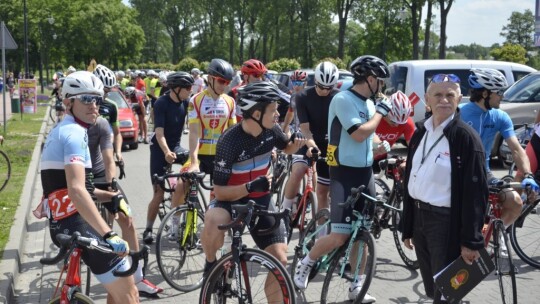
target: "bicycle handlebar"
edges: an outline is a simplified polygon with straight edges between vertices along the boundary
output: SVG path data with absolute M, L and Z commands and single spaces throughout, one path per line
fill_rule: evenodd
M 515 190 L 526 189 L 530 188 L 530 186 L 523 187 L 521 183 L 519 182 L 507 182 L 503 180 L 499 180 L 498 182 L 494 184 L 490 184 L 488 187 L 490 192 L 498 193 L 504 189 L 506 189 L 511 188 Z
M 281 220 L 289 216 L 290 210 L 286 209 L 279 212 L 264 210 L 257 209 L 256 207 L 264 207 L 256 204 L 254 200 L 250 200 L 247 204 L 237 204 L 231 206 L 232 210 L 236 211 L 237 215 L 235 219 L 231 223 L 218 225 L 218 230 L 227 230 L 235 227 L 242 228 L 249 224 L 253 215 L 258 216 L 269 215 L 275 218 L 274 224 L 272 227 L 258 231 L 258 235 L 268 235 L 279 227 Z
M 167 173 L 162 176 L 159 176 L 156 174 L 153 175 L 152 180 L 153 184 L 158 184 L 166 192 L 174 192 L 174 189 L 169 189 L 165 188 L 164 181 L 169 178 L 180 178 L 188 180 L 193 181 L 197 180 L 199 185 L 203 188 L 210 191 L 213 190 L 213 186 L 209 186 L 204 183 L 203 180 L 207 173 L 201 172 L 181 172 L 179 173 Z
M 55 265 L 65 258 L 71 252 L 73 248 L 82 247 L 92 250 L 98 250 L 105 253 L 113 253 L 112 247 L 100 245 L 96 239 L 81 236 L 79 232 L 75 232 L 71 235 L 61 234 L 55 235 L 61 246 L 59 252 L 56 256 L 49 258 L 41 258 L 39 263 L 46 265 Z M 132 258 L 132 263 L 130 269 L 123 271 L 114 270 L 113 275 L 120 277 L 126 277 L 132 275 L 137 270 L 140 259 L 147 260 L 148 256 L 149 247 L 144 245 L 139 252 L 131 251 L 127 254 Z
M 350 206 L 354 207 L 360 196 L 361 195 L 368 199 L 369 201 L 374 203 L 378 205 L 380 205 L 398 212 L 402 212 L 402 210 L 400 209 L 387 204 L 386 201 L 381 200 L 373 197 L 363 192 L 364 191 L 366 187 L 365 185 L 361 185 L 360 187 L 356 188 L 355 187 L 351 188 L 351 193 L 348 197 L 346 201 L 342 203 L 338 203 L 338 206 L 345 208 Z

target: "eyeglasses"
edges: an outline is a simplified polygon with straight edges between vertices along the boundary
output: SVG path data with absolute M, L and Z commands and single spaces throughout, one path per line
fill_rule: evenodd
M 330 87 L 324 86 L 322 85 L 317 83 L 316 85 L 318 89 L 319 88 L 321 90 L 328 90 L 328 91 L 333 89 L 333 86 L 328 86 Z
M 229 80 L 224 79 L 220 77 L 214 76 L 213 77 L 214 79 L 218 81 L 219 84 L 224 85 L 229 85 L 231 81 Z
M 79 99 L 83 104 L 88 105 L 92 103 L 94 103 L 98 106 L 103 104 L 103 97 L 95 95 L 76 95 L 68 97 L 74 99 Z
M 457 75 L 453 74 L 437 74 L 433 76 L 430 82 L 431 83 L 438 83 L 447 82 L 456 83 L 460 83 L 460 79 Z
M 303 81 L 292 81 L 293 86 L 303 86 L 305 82 Z

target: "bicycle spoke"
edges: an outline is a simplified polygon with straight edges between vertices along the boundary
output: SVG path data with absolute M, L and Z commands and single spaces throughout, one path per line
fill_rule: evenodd
M 499 282 L 499 286 L 503 303 L 503 304 L 512 303 L 517 303 L 517 294 L 515 274 L 515 268 L 512 259 L 512 253 L 510 249 L 510 244 L 502 222 L 497 222 L 495 227 L 496 231 L 494 235 L 495 274 Z

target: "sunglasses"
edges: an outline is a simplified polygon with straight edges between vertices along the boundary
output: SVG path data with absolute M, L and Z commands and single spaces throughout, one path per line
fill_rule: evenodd
M 503 96 L 504 94 L 504 90 L 492 90 L 494 91 L 490 91 L 498 95 L 499 96 Z
M 92 103 L 94 103 L 98 106 L 103 104 L 103 97 L 95 95 L 75 95 L 70 97 L 70 98 L 75 99 L 79 99 L 83 104 L 88 105 Z
M 447 82 L 456 83 L 460 83 L 460 79 L 457 75 L 453 74 L 435 74 L 430 81 L 430 83 L 438 83 Z
M 292 81 L 293 86 L 300 86 L 304 85 L 305 82 L 303 81 Z
M 316 86 L 321 90 L 328 90 L 328 91 L 333 89 L 333 87 L 331 86 L 329 87 L 321 85 L 317 83 Z
M 229 80 L 224 79 L 220 77 L 214 76 L 213 76 L 215 80 L 217 80 L 218 83 L 222 85 L 229 85 L 231 81 Z

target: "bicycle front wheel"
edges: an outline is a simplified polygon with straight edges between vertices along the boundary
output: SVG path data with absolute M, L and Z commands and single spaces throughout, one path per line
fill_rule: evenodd
M 11 164 L 9 159 L 6 153 L 0 150 L 0 191 L 2 191 L 6 186 L 10 178 L 11 172 Z
M 239 265 L 234 266 L 235 263 L 231 252 L 220 259 L 212 269 L 208 277 L 204 282 L 202 286 L 199 302 L 204 304 L 213 303 L 280 303 L 296 304 L 296 299 L 292 281 L 285 268 L 278 260 L 269 254 L 261 250 L 248 248 L 242 250 L 239 259 Z M 228 273 L 234 270 L 235 274 Z
M 358 244 L 354 244 L 358 247 L 358 257 L 362 256 L 363 260 L 359 263 L 351 259 L 348 261 L 348 265 L 344 265 L 345 248 L 342 248 L 339 253 L 335 255 L 330 265 L 324 280 L 321 296 L 321 303 L 341 303 L 354 300 L 354 304 L 361 303 L 369 288 L 376 269 L 376 259 L 375 240 L 372 234 L 367 231 L 359 231 Z M 357 263 L 359 265 L 357 269 L 354 268 Z M 359 275 L 355 279 L 355 272 Z M 361 266 L 365 263 L 365 267 Z
M 82 293 L 76 292 L 73 296 L 70 302 L 70 304 L 92 304 L 95 302 L 94 301 Z M 49 304 L 60 304 L 61 302 L 61 300 L 60 295 L 49 302 Z
M 156 257 L 159 269 L 166 282 L 172 287 L 180 291 L 187 292 L 197 289 L 202 283 L 205 258 L 200 241 L 200 237 L 204 224 L 204 215 L 189 206 L 179 206 L 168 213 L 162 221 L 158 231 L 156 243 Z
M 525 207 L 524 212 L 512 226 L 510 233 L 510 238 L 512 246 L 516 253 L 523 261 L 532 266 L 540 269 L 540 234 L 538 233 L 540 230 L 540 214 L 536 213 L 538 203 L 536 201 L 534 205 Z
M 405 247 L 402 241 L 402 234 L 401 217 L 401 213 L 396 211 L 392 211 L 392 229 L 394 241 L 398 252 L 401 258 L 405 264 L 408 268 L 414 270 L 419 268 L 419 265 L 415 250 L 413 248 L 412 250 Z M 401 209 L 402 207 L 402 203 L 401 196 L 397 195 L 396 194 L 391 205 L 396 208 Z
M 506 233 L 502 221 L 495 222 L 494 244 L 495 242 L 494 250 L 495 270 L 495 274 L 498 280 L 503 304 L 512 303 L 517 303 L 517 291 L 515 273 L 515 268 L 512 259 L 512 252 L 510 249 L 510 244 Z

